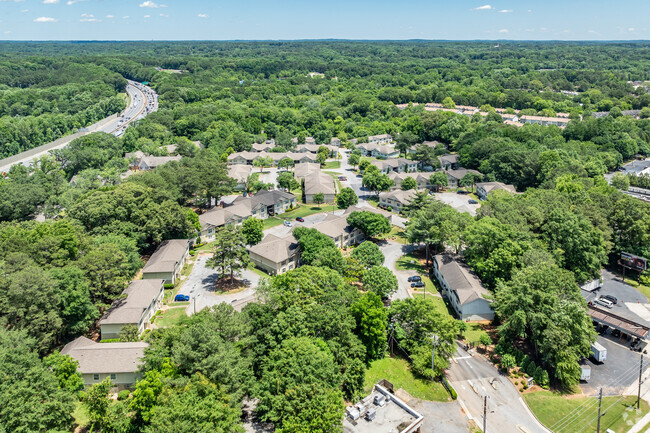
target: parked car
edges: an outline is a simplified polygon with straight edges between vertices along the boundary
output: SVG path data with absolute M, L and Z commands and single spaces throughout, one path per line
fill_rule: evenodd
M 473 199 L 469 199 L 468 202 L 470 204 L 478 204 L 478 201 L 477 201 Z
M 611 303 L 616 305 L 617 303 L 617 299 L 615 296 L 611 295 L 605 295 L 600 297 L 602 298 L 600 299 L 605 299 L 611 302 Z
M 296 217 L 296 221 L 303 222 L 304 222 L 304 218 L 300 217 Z
M 292 222 L 286 220 L 283 222 L 284 226 L 288 227 L 292 227 L 293 226 Z
M 190 300 L 190 299 L 189 295 L 179 294 L 177 294 L 174 299 L 174 302 L 186 302 Z
M 347 178 L 344 176 L 339 176 L 338 179 L 340 181 L 347 181 Z
M 421 281 L 416 281 L 418 282 L 413 282 L 411 285 L 412 288 L 416 288 L 425 287 L 425 283 Z
M 605 307 L 610 309 L 613 307 L 613 303 L 610 301 L 606 299 L 602 298 L 597 298 L 593 303 L 599 306 Z
M 421 277 L 419 276 L 412 276 L 408 278 L 408 282 L 416 282 L 421 281 Z

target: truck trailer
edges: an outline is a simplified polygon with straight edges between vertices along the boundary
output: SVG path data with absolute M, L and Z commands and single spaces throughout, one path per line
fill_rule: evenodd
M 591 346 L 592 352 L 592 356 L 597 362 L 601 363 L 605 361 L 606 359 L 607 353 L 607 349 L 597 342 L 594 342 Z

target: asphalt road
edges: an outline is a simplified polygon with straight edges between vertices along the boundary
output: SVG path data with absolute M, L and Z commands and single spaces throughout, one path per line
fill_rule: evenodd
M 61 138 L 55 141 L 21 153 L 5 159 L 0 160 L 0 172 L 6 172 L 14 165 L 18 164 L 29 165 L 36 159 L 44 155 L 48 154 L 51 150 L 63 148 L 76 138 L 94 132 L 104 132 L 118 135 L 131 123 L 145 116 L 149 113 L 156 110 L 158 106 L 157 96 L 153 90 L 141 84 L 129 80 L 127 86 L 126 90 L 130 97 L 130 104 L 123 112 L 118 115 L 112 115 L 88 127 L 82 129 L 77 133 Z
M 459 402 L 468 415 L 472 419 L 479 425 L 483 425 L 483 398 L 487 395 L 487 433 L 521 433 L 526 430 L 531 433 L 550 433 L 547 429 L 536 420 L 524 402 L 517 390 L 504 375 L 500 374 L 483 356 L 475 353 L 470 354 L 459 346 L 455 357 L 447 371 L 448 379 L 457 392 Z

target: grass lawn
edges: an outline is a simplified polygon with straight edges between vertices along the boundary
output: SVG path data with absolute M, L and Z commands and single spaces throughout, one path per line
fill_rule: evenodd
M 331 212 L 337 208 L 329 204 L 323 204 L 319 205 L 313 204 L 307 205 L 302 205 L 291 211 L 278 215 L 278 218 L 291 220 L 295 220 L 296 217 L 304 217 L 315 214 L 323 212 Z
M 369 393 L 373 385 L 383 378 L 394 384 L 395 390 L 402 388 L 415 398 L 434 401 L 451 401 L 449 394 L 441 383 L 417 377 L 411 371 L 408 362 L 402 359 L 388 357 L 383 359 L 372 362 L 370 368 L 366 371 L 365 382 L 365 392 Z
M 261 277 L 266 278 L 270 278 L 271 276 L 256 267 L 255 266 L 251 261 L 248 266 L 248 269 L 255 273 Z
M 372 206 L 376 208 L 378 208 L 379 202 L 379 198 L 375 195 L 373 195 L 367 198 L 367 202 Z
M 409 270 L 416 271 L 423 274 L 425 271 L 424 266 L 421 264 L 419 259 L 411 253 L 402 256 L 397 260 L 396 265 L 396 270 Z
M 322 169 L 339 169 L 341 166 L 341 161 L 337 160 L 335 161 L 328 161 L 323 165 Z
M 160 327 L 168 327 L 176 325 L 180 323 L 184 319 L 188 317 L 185 312 L 185 307 L 180 307 L 176 308 L 171 308 L 165 311 L 163 315 L 156 317 L 155 324 Z
M 479 324 L 475 323 L 467 323 L 467 330 L 463 333 L 465 340 L 471 343 L 479 344 L 479 339 L 482 334 L 487 334 L 480 326 Z
M 393 226 L 390 232 L 383 236 L 377 236 L 377 239 L 385 239 L 394 241 L 405 245 L 409 243 L 405 235 L 405 230 L 397 226 Z
M 342 176 L 342 174 L 337 172 L 329 171 L 324 171 L 322 172 L 331 176 L 335 179 L 338 179 L 339 176 Z
M 87 426 L 89 423 L 89 415 L 87 410 L 85 406 L 78 400 L 75 404 L 75 408 L 72 414 L 74 418 L 76 425 L 83 427 Z
M 279 218 L 275 217 L 270 217 L 266 219 L 265 218 L 263 225 L 263 230 L 265 230 L 282 224 L 283 220 Z
M 581 408 L 589 407 L 584 412 L 584 416 L 576 417 L 574 422 L 562 429 L 562 433 L 591 433 L 595 431 L 598 406 L 596 397 L 566 397 L 558 393 L 546 391 L 523 394 L 523 398 L 541 422 L 550 428 L 573 410 L 589 400 L 592 404 Z M 649 407 L 645 401 L 641 400 L 641 411 L 637 412 L 635 405 L 637 397 L 627 396 L 618 401 L 620 397 L 603 397 L 602 403 L 601 432 L 610 429 L 617 433 L 622 433 L 627 431 L 647 413 Z

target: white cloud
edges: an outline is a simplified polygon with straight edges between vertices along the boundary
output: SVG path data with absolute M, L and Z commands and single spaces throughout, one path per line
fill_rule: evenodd
M 59 0 L 43 0 L 42 3 L 45 4 L 57 4 L 61 1 Z
M 498 13 L 511 13 L 514 11 L 511 9 L 503 9 L 498 11 L 500 12 Z
M 145 1 L 138 6 L 141 8 L 156 8 L 160 7 L 154 2 L 150 0 L 147 0 Z
M 588 33 L 595 34 L 599 34 L 597 31 L 593 30 L 588 30 Z
M 528 9 L 530 10 L 527 10 L 528 13 L 532 13 L 532 10 Z
M 166 18 L 170 16 L 167 14 L 160 13 L 159 16 L 162 17 Z
M 48 23 L 57 22 L 58 20 L 58 19 L 50 17 L 39 17 L 35 19 L 32 21 L 39 23 Z
M 151 17 L 151 15 L 147 15 L 149 14 L 145 15 L 144 16 L 145 20 L 146 19 Z
M 69 6 L 79 2 L 85 1 L 87 0 L 70 0 L 65 3 Z
M 123 16 L 122 19 L 128 19 L 131 17 L 129 16 Z
M 0 0 L 0 2 L 12 2 L 19 3 L 17 2 L 22 2 L 25 0 Z
M 80 22 L 98 22 L 101 20 L 96 19 L 93 14 L 87 14 L 85 13 L 81 15 L 81 16 Z
M 628 29 L 629 32 L 634 32 L 635 30 L 635 28 L 631 27 L 629 28 Z
M 494 8 L 491 5 L 487 4 L 471 9 L 474 10 L 478 10 L 476 11 L 485 10 L 491 10 Z
M 201 13 L 197 15 L 199 16 L 197 17 L 202 18 L 208 18 L 208 14 Z
M 4 30 L 3 34 L 9 34 L 13 33 L 9 30 L 5 31 Z
M 29 9 L 24 9 L 19 12 L 23 13 L 28 13 L 29 11 Z
M 508 29 L 501 29 L 497 32 L 500 33 L 504 34 L 509 32 Z
M 106 15 L 105 18 L 110 19 L 112 19 L 116 17 L 113 15 Z

